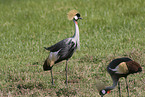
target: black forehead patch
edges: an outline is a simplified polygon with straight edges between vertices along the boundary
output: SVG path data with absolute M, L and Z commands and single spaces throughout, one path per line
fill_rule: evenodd
M 80 17 L 80 14 L 78 13 L 75 15 L 78 17 Z

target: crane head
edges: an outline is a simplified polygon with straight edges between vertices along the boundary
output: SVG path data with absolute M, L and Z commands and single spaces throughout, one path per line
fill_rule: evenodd
M 105 84 L 100 81 L 101 80 L 96 80 L 96 86 L 98 91 L 101 96 L 102 97 L 106 94 L 109 93 L 110 93 L 111 90 L 107 89 L 106 88 Z
M 102 96 L 100 97 L 102 97 L 106 94 L 111 92 L 111 90 L 103 89 L 98 93 Z
M 80 17 L 80 13 L 77 13 L 74 17 L 73 19 L 76 21 L 79 19 L 83 19 Z
M 77 21 L 79 19 L 83 19 L 80 17 L 80 13 L 76 10 L 72 10 L 70 11 L 69 11 L 67 15 L 69 20 L 73 20 Z

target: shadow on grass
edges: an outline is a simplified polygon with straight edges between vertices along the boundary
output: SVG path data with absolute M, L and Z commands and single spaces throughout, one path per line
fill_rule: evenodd
M 38 65 L 40 63 L 38 62 L 33 62 L 32 65 Z
M 18 84 L 17 87 L 19 89 L 35 89 L 33 88 L 42 89 L 46 89 L 46 85 L 45 87 L 44 83 L 39 82 L 35 83 L 33 82 L 30 82 L 26 83 Z
M 76 90 L 74 90 L 67 88 L 62 88 L 57 91 L 56 92 L 56 93 L 58 97 L 65 96 L 66 97 L 67 96 L 68 97 L 72 95 L 73 96 L 75 96 L 77 94 Z

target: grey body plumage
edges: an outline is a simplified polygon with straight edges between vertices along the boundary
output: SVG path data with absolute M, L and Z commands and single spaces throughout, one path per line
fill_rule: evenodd
M 119 97 L 121 97 L 120 87 L 120 83 L 119 80 L 122 76 L 123 77 L 125 78 L 127 93 L 128 93 L 128 97 L 129 97 L 129 92 L 127 80 L 127 76 L 130 74 L 135 74 L 133 73 L 141 72 L 142 70 L 141 65 L 136 62 L 130 59 L 131 58 L 124 57 L 122 58 L 118 58 L 111 61 L 107 67 L 107 70 L 111 77 L 113 82 L 113 85 L 111 86 L 106 87 L 103 89 L 101 89 L 99 93 L 100 93 L 101 97 L 102 97 L 106 94 L 110 92 L 110 90 L 114 89 L 117 85 L 118 83 Z
M 107 65 L 107 70 L 110 75 L 115 75 L 113 74 L 117 75 L 115 72 L 115 71 L 110 70 L 112 69 L 114 69 L 116 67 L 122 62 L 124 62 L 133 61 L 129 58 L 125 57 L 121 58 L 119 58 L 115 59 L 109 63 L 108 67 Z M 128 75 L 124 74 L 126 75 L 122 74 L 118 74 L 117 78 L 118 77 L 124 77 Z M 109 68 L 111 67 L 111 69 Z
M 73 54 L 77 48 L 77 44 L 73 42 L 71 38 L 66 38 L 68 39 L 65 39 L 59 42 L 54 45 L 52 45 L 52 46 L 47 48 L 45 47 L 44 46 L 45 49 L 50 51 L 51 52 L 55 52 L 59 50 L 60 50 L 58 53 L 59 59 L 56 61 L 54 62 L 57 63 L 63 60 L 68 60 Z
M 44 47 L 45 49 L 50 51 L 50 53 L 48 57 L 45 61 L 43 67 L 43 69 L 44 71 L 51 70 L 52 85 L 53 83 L 54 85 L 53 79 L 52 68 L 54 65 L 55 64 L 64 60 L 66 60 L 66 66 L 65 71 L 66 69 L 66 86 L 67 84 L 67 72 L 68 68 L 67 67 L 67 62 L 71 57 L 76 50 L 76 49 L 80 47 L 79 40 L 79 30 L 77 20 L 79 19 L 83 19 L 79 16 L 81 15 L 75 10 L 73 10 L 69 12 L 68 17 L 70 21 L 72 18 L 75 25 L 75 32 L 73 36 L 69 38 L 67 38 L 49 47 Z

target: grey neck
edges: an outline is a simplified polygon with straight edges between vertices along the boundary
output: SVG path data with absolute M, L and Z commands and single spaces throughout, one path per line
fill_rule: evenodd
M 105 88 L 106 90 L 110 90 L 114 89 L 117 85 L 119 79 L 117 78 L 112 78 L 113 82 L 113 85 Z

